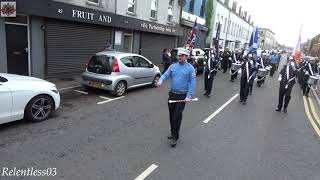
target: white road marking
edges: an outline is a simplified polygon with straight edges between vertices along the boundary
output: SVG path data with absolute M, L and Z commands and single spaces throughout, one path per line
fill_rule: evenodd
M 135 180 L 143 180 L 155 170 L 158 166 L 154 164 L 153 164 L 149 167 L 142 173 L 137 177 L 136 176 Z
M 99 105 L 103 104 L 117 100 L 124 98 L 126 96 L 122 96 L 122 97 L 115 98 L 104 101 L 96 103 Z
M 203 121 L 203 123 L 207 123 L 212 119 L 221 111 L 229 104 L 236 98 L 238 98 L 236 97 L 240 94 L 236 94 L 231 98 L 224 104 L 212 114 Z
M 62 88 L 58 89 L 58 91 L 69 90 L 67 89 L 72 89 L 77 88 L 82 86 L 80 85 L 76 86 L 74 86 Z
M 110 100 L 110 98 L 103 96 L 98 96 L 101 98 L 106 100 Z
M 74 91 L 82 94 L 86 94 L 87 96 L 88 92 L 86 92 L 78 90 L 74 90 Z

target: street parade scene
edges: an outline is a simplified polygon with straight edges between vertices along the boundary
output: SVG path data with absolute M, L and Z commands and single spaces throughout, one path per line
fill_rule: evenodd
M 22 179 L 31 180 L 42 179 L 74 180 L 269 180 L 320 180 L 320 25 L 316 22 L 320 5 L 316 0 L 301 1 L 249 0 L 0 0 L 0 180 Z

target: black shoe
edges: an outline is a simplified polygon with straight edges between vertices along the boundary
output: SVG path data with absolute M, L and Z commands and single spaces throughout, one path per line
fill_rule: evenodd
M 202 95 L 207 96 L 209 94 L 206 92 Z
M 287 113 L 287 109 L 285 107 L 283 111 L 285 113 Z
M 281 110 L 281 108 L 277 108 L 276 111 L 280 112 Z
M 169 140 L 174 138 L 172 136 L 168 136 L 167 139 L 169 139 Z
M 242 104 L 245 105 L 247 104 L 246 101 L 243 101 Z
M 173 139 L 170 141 L 170 145 L 173 149 L 177 144 L 177 140 Z
M 239 100 L 240 103 L 244 102 L 242 101 L 244 100 Z
M 204 95 L 208 98 L 210 98 L 210 95 L 208 94 Z

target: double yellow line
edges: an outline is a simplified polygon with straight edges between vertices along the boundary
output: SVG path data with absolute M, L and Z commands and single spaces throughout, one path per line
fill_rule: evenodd
M 315 107 L 311 98 L 309 97 L 307 97 L 303 96 L 304 105 L 307 116 L 310 122 L 318 136 L 319 138 L 320 136 L 320 119 L 317 113 L 316 112 Z

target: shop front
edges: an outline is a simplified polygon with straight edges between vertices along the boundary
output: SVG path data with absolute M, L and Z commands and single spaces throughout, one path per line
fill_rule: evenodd
M 5 69 L 0 67 L 0 71 L 17 74 L 34 76 L 47 79 L 62 78 L 76 76 L 80 76 L 81 72 L 85 70 L 85 65 L 93 54 L 109 48 L 124 52 L 141 54 L 157 64 L 161 62 L 163 48 L 174 48 L 177 43 L 177 39 L 181 34 L 181 27 L 164 25 L 106 12 L 54 1 L 46 0 L 16 0 L 18 17 L 12 18 L 1 18 L 0 25 L 5 25 L 5 33 L 0 33 L 0 39 L 5 38 L 7 42 L 0 46 L 0 51 L 6 50 L 5 60 L 0 61 L 0 66 L 6 65 Z

